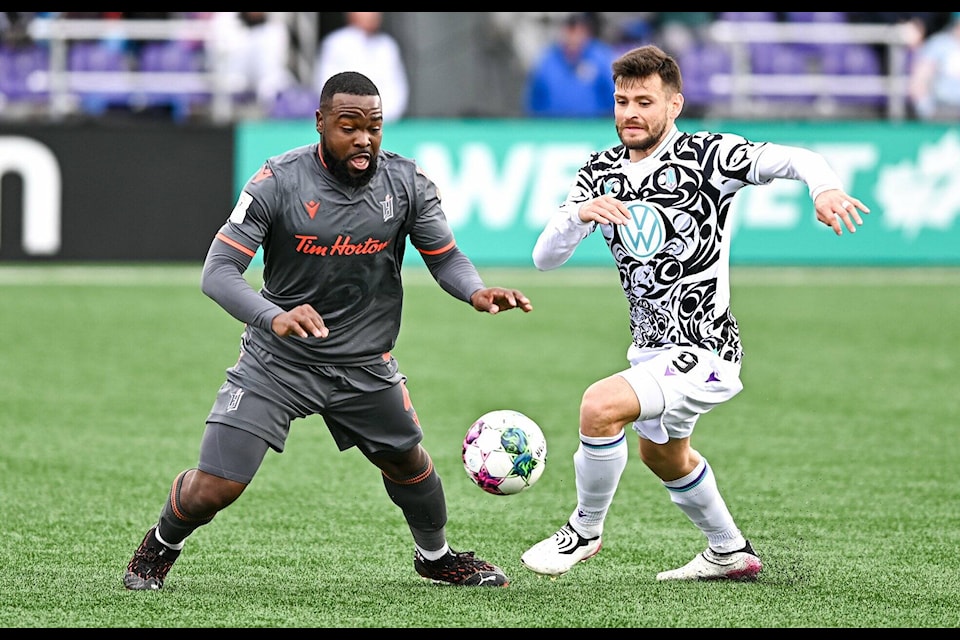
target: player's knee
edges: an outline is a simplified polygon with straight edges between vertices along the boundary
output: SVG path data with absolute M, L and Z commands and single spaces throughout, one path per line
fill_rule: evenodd
M 623 417 L 624 407 L 617 401 L 616 396 L 608 393 L 601 381 L 590 386 L 583 394 L 580 407 L 580 432 L 591 437 L 602 437 L 615 435 L 622 429 L 624 421 Z
M 239 482 L 223 478 L 195 469 L 185 477 L 179 496 L 179 506 L 187 514 L 195 518 L 211 517 L 219 511 L 233 503 L 242 493 L 247 485 Z

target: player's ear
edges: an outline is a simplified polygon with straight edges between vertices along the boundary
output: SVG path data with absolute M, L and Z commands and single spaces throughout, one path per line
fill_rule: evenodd
M 677 119 L 682 111 L 685 101 L 683 94 L 679 92 L 676 92 L 671 99 L 670 110 L 670 115 L 673 119 Z
M 316 125 L 316 131 L 322 135 L 323 131 L 323 118 L 321 110 L 317 109 L 315 113 Z

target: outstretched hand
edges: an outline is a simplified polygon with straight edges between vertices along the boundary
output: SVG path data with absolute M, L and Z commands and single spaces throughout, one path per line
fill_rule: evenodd
M 518 290 L 494 287 L 477 290 L 471 297 L 471 304 L 478 311 L 495 314 L 503 310 L 509 310 L 515 308 L 519 308 L 526 312 L 530 312 L 533 308 L 528 298 Z
M 844 225 L 852 233 L 856 233 L 856 227 L 862 225 L 863 221 L 857 209 L 865 214 L 870 212 L 869 208 L 859 200 L 838 189 L 832 189 L 820 193 L 815 201 L 816 218 L 822 223 L 832 228 L 837 235 L 842 235 Z

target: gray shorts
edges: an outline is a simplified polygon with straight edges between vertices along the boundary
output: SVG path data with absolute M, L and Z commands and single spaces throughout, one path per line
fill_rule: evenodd
M 292 420 L 320 414 L 340 451 L 356 446 L 367 454 L 407 450 L 422 441 L 422 431 L 405 385 L 406 377 L 399 372 L 396 360 L 388 354 L 382 362 L 363 366 L 305 366 L 280 359 L 245 340 L 237 363 L 226 370 L 226 380 L 220 388 L 213 406 L 207 418 L 207 423 L 220 423 L 249 432 L 263 439 L 276 451 L 283 452 Z

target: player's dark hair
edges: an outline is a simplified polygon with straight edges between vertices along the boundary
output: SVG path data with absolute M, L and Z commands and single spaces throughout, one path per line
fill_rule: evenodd
M 325 83 L 321 91 L 319 105 L 321 109 L 328 107 L 336 94 L 345 94 L 363 96 L 380 95 L 376 85 L 366 76 L 356 71 L 346 71 L 332 75 Z
M 655 75 L 659 75 L 663 86 L 676 92 L 682 92 L 682 78 L 680 70 L 676 60 L 655 45 L 644 45 L 628 51 L 615 60 L 612 64 L 613 79 L 615 84 L 624 81 L 636 81 Z

